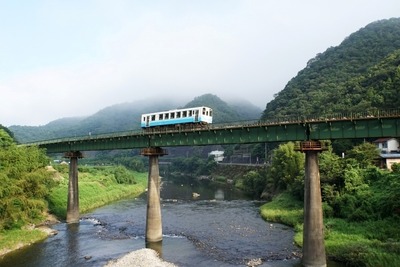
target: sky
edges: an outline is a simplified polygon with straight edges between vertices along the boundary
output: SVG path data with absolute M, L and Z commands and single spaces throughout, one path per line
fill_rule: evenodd
M 18 125 L 39 126 L 60 118 L 91 115 L 103 108 L 121 103 L 143 101 L 156 98 L 189 101 L 198 96 L 209 93 L 216 95 L 226 101 L 233 99 L 244 99 L 263 109 L 307 63 L 311 59 L 328 48 L 339 45 L 347 36 L 374 21 L 400 16 L 400 0 L 274 0 L 83 0 L 0 0 L 0 124 L 5 126 Z

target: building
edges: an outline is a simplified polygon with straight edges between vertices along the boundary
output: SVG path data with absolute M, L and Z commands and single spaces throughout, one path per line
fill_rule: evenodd
M 217 162 L 222 162 L 224 158 L 224 151 L 214 150 L 215 151 L 211 151 L 208 155 L 209 156 L 214 156 L 214 160 Z
M 376 145 L 380 152 L 380 164 L 382 168 L 386 168 L 391 170 L 391 166 L 395 163 L 400 163 L 400 152 L 399 141 L 395 138 L 382 138 L 375 140 L 373 143 Z

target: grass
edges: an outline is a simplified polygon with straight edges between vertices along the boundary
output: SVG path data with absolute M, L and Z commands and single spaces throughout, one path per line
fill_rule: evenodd
M 15 229 L 11 230 L 5 231 L 0 232 L 0 256 L 9 252 L 23 247 L 36 242 L 43 240 L 47 237 L 47 234 L 42 231 L 38 230 Z
M 345 262 L 347 266 L 385 267 L 400 266 L 400 230 L 398 226 L 400 222 L 400 217 L 393 217 L 382 220 L 361 222 L 349 222 L 343 219 L 335 218 L 328 218 L 324 219 L 325 246 L 328 257 L 337 261 Z M 294 227 L 296 232 L 294 239 L 296 244 L 302 246 L 303 228 L 303 203 L 295 199 L 287 193 L 283 193 L 274 198 L 271 202 L 264 204 L 260 209 L 260 213 L 264 220 L 278 222 Z
M 137 196 L 144 192 L 147 185 L 147 173 L 130 172 L 135 178 L 136 184 L 120 184 L 116 183 L 111 174 L 106 171 L 106 166 L 104 172 L 99 172 L 98 167 L 93 167 L 93 170 L 85 166 L 85 172 L 79 173 L 79 207 L 80 213 L 84 213 L 93 209 L 123 198 Z M 49 199 L 49 206 L 50 212 L 54 214 L 58 217 L 64 219 L 66 215 L 67 203 L 67 196 L 68 188 L 67 179 L 58 186 L 58 187 L 52 190 Z
M 135 177 L 136 184 L 118 184 L 110 169 L 106 167 L 86 167 L 79 171 L 79 191 L 80 213 L 84 213 L 101 206 L 105 205 L 114 201 L 128 197 L 134 197 L 143 193 L 147 186 L 147 173 L 129 172 Z M 32 230 L 22 229 L 15 229 L 0 232 L 0 255 L 2 255 L 22 247 L 45 239 L 48 235 L 37 229 Z M 68 179 L 68 172 L 61 172 L 62 177 L 57 187 L 53 188 L 48 200 L 50 212 L 60 218 L 65 218 L 67 205 Z

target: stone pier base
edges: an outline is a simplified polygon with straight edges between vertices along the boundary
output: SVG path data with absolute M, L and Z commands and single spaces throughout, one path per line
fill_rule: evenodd
M 317 141 L 305 141 L 300 144 L 300 148 L 297 149 L 304 152 L 306 157 L 305 162 L 304 208 L 303 244 L 303 251 L 302 264 L 306 267 L 327 267 L 324 240 L 324 231 L 321 194 L 320 177 L 318 161 L 318 153 L 327 148 L 324 145 Z
M 149 167 L 147 201 L 146 231 L 145 238 L 147 243 L 152 242 L 158 242 L 162 241 L 162 219 L 161 215 L 160 194 L 160 187 L 159 164 L 159 157 L 167 154 L 165 150 L 158 148 L 147 148 L 142 150 L 141 154 L 149 157 Z
M 83 157 L 81 152 L 77 151 L 72 151 L 74 152 L 69 152 L 65 153 L 64 157 L 69 158 L 70 163 L 69 164 L 69 174 L 68 195 L 67 206 L 66 223 L 79 223 L 79 199 L 78 176 L 78 159 Z

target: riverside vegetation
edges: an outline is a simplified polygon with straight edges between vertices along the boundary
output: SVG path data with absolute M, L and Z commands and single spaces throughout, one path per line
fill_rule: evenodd
M 68 182 L 68 166 L 64 165 L 48 166 L 50 160 L 43 151 L 35 147 L 22 147 L 15 144 L 13 139 L 5 129 L 0 127 L 0 255 L 46 238 L 48 234 L 35 228 L 34 225 L 42 225 L 47 219 L 49 212 L 64 220 L 66 215 Z M 145 191 L 147 180 L 147 173 L 133 171 L 121 166 L 103 167 L 85 167 L 79 167 L 80 211 L 84 213 L 92 209 L 122 198 L 137 196 Z
M 392 166 L 392 171 L 376 168 L 376 160 L 379 154 L 375 145 L 367 142 L 357 144 L 345 151 L 345 158 L 338 156 L 332 146 L 327 142 L 331 149 L 320 154 L 319 159 L 321 182 L 321 190 L 323 201 L 325 245 L 328 257 L 333 260 L 343 262 L 348 266 L 400 266 L 400 230 L 398 226 L 400 222 L 400 165 L 396 164 Z M 241 189 L 254 198 L 263 198 L 269 201 L 260 208 L 260 214 L 265 220 L 283 223 L 293 227 L 296 231 L 295 242 L 298 246 L 302 247 L 303 229 L 304 166 L 305 155 L 294 150 L 295 144 L 290 142 L 278 146 L 273 152 L 272 159 L 268 165 L 252 167 L 217 165 L 211 157 L 207 160 L 196 158 L 182 158 L 174 160 L 169 168 L 177 182 L 196 183 L 196 177 L 205 176 L 217 182 L 226 182 L 230 179 L 232 184 Z M 345 146 L 337 146 L 340 151 Z M 183 173 L 195 175 L 181 175 Z
M 345 262 L 350 266 L 400 266 L 400 232 L 398 225 L 400 218 L 400 165 L 394 165 L 391 172 L 379 169 L 373 164 L 377 154 L 376 146 L 369 143 L 362 143 L 347 151 L 345 158 L 337 156 L 332 149 L 320 154 L 321 187 L 324 204 L 325 239 L 327 254 L 332 259 Z M 21 147 L 16 145 L 10 135 L 4 130 L 0 128 L 0 160 L 1 164 L 0 177 L 2 185 L 0 193 L 0 246 L 2 253 L 16 248 L 23 244 L 28 244 L 46 237 L 41 231 L 27 229 L 26 225 L 39 224 L 45 220 L 48 211 L 62 218 L 65 216 L 68 174 L 67 166 L 60 165 L 46 170 L 49 160 L 43 151 L 35 147 Z M 304 167 L 304 154 L 294 151 L 294 143 L 281 144 L 273 153 L 272 160 L 268 167 L 243 172 L 243 176 L 237 176 L 232 183 L 254 197 L 264 196 L 273 200 L 260 208 L 261 216 L 267 220 L 281 222 L 294 227 L 297 232 L 295 239 L 296 244 L 302 246 L 302 222 Z M 83 166 L 79 168 L 80 190 L 80 211 L 84 212 L 120 198 L 139 194 L 146 189 L 146 174 L 129 170 L 122 166 L 112 167 L 91 167 Z M 171 170 L 213 176 L 220 182 L 227 181 L 223 173 L 216 173 L 216 164 L 212 159 L 204 160 L 197 158 L 186 158 L 172 162 Z M 141 168 L 142 164 L 135 164 Z
M 347 266 L 400 266 L 400 230 L 398 226 L 400 222 L 400 165 L 394 165 L 392 171 L 378 169 L 374 164 L 377 152 L 375 146 L 369 143 L 363 143 L 349 150 L 345 159 L 334 154 L 332 150 L 321 153 L 319 157 L 320 164 L 321 188 L 323 203 L 325 243 L 328 257 L 337 261 L 345 262 Z M 261 217 L 269 221 L 280 222 L 292 226 L 296 230 L 295 241 L 297 245 L 302 246 L 303 229 L 304 157 L 302 153 L 294 151 L 294 143 L 287 143 L 279 146 L 274 152 L 272 162 L 268 169 L 262 172 L 250 171 L 244 178 L 243 184 L 249 193 L 258 193 L 262 190 L 272 192 L 275 196 L 272 201 L 265 204 L 260 208 Z
M 327 256 L 345 262 L 353 266 L 400 266 L 400 235 L 398 227 L 400 220 L 400 168 L 395 165 L 392 172 L 376 168 L 374 162 L 377 152 L 372 144 L 356 144 L 348 139 L 332 142 L 332 150 L 320 154 L 321 187 L 324 204 L 325 237 Z M 399 89 L 400 81 L 400 17 L 372 23 L 352 34 L 338 46 L 332 47 L 310 59 L 306 66 L 268 103 L 260 119 L 283 116 L 301 116 L 365 111 L 371 109 L 399 108 L 400 102 Z M 24 230 L 24 226 L 41 222 L 48 207 L 61 216 L 66 212 L 55 207 L 65 207 L 60 198 L 66 198 L 65 176 L 57 182 L 51 176 L 51 172 L 43 170 L 49 161 L 43 152 L 35 148 L 17 147 L 13 142 L 10 131 L 0 128 L 0 234 L 0 250 L 7 240 L 29 238 L 22 243 L 28 243 L 31 235 L 33 239 L 44 238 L 42 233 Z M 293 150 L 293 143 L 287 143 L 274 150 L 271 164 L 265 169 L 250 171 L 234 180 L 234 184 L 256 198 L 262 196 L 272 201 L 261 207 L 261 215 L 268 220 L 276 220 L 292 226 L 298 231 L 295 240 L 298 245 L 302 245 L 302 210 L 304 166 L 304 155 Z M 131 104 L 105 109 L 88 118 L 72 118 L 59 120 L 42 127 L 31 127 L 15 126 L 11 128 L 20 142 L 60 137 L 67 132 L 77 135 L 97 134 L 103 132 L 133 130 L 139 117 L 131 114 L 139 114 L 160 105 L 149 102 L 149 107 Z M 226 122 L 228 117 L 234 121 L 254 118 L 257 111 L 247 114 L 233 114 L 230 106 L 208 94 L 186 105 L 205 105 L 213 108 L 216 122 Z M 178 173 L 188 171 L 197 175 L 212 176 L 213 163 L 192 158 L 174 162 L 173 167 L 178 179 L 186 179 Z M 82 180 L 86 179 L 88 191 L 106 192 L 105 186 L 118 186 L 118 182 L 100 181 L 100 169 L 86 169 L 88 176 L 83 175 L 85 169 L 81 169 Z M 256 145 L 250 152 L 261 159 L 266 152 L 262 146 Z M 223 181 L 233 178 L 220 173 L 215 176 L 216 180 Z M 133 174 L 137 183 L 132 187 L 140 186 L 140 174 Z M 107 176 L 114 177 L 114 170 L 106 169 Z M 249 104 L 244 107 L 233 110 L 249 111 Z M 140 165 L 140 161 L 131 161 L 129 166 Z M 346 158 L 338 157 L 344 152 Z M 88 209 L 93 208 L 90 200 Z M 52 191 L 56 196 L 51 200 Z M 229 146 L 223 149 L 228 152 Z M 91 182 L 90 177 L 97 181 Z M 117 159 L 122 164 L 126 163 Z

